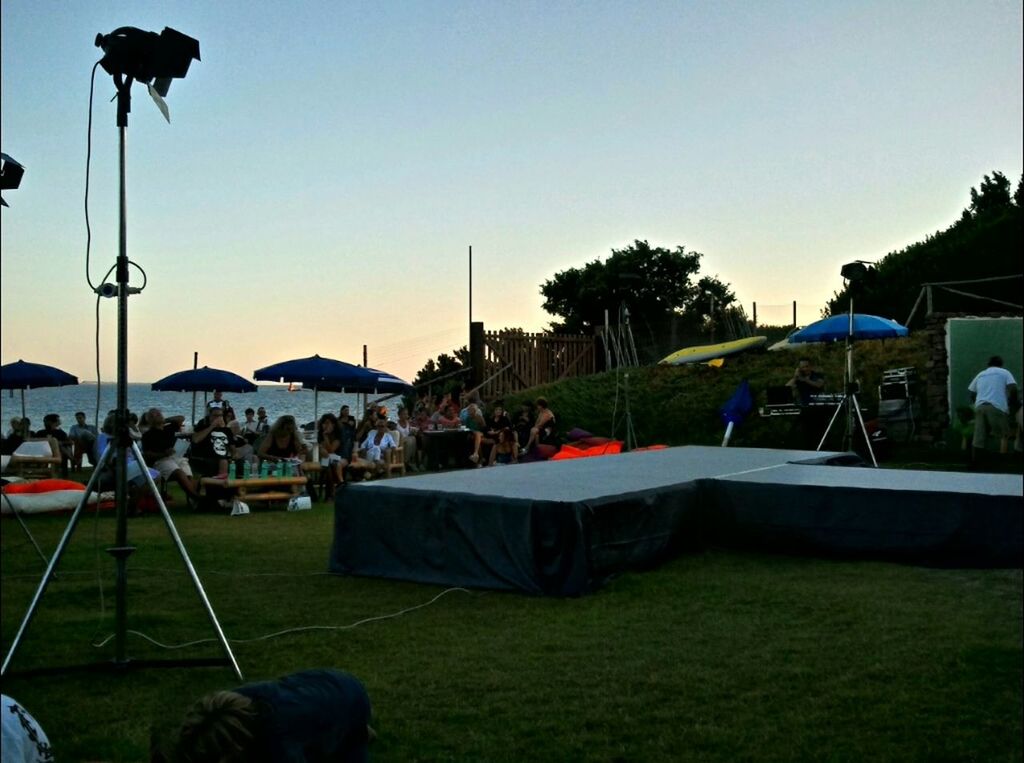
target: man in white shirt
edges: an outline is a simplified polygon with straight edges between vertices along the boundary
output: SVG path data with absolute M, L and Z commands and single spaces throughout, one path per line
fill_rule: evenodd
M 973 445 L 975 449 L 985 449 L 989 437 L 998 438 L 1000 442 L 1000 452 L 1005 454 L 1010 430 L 1010 404 L 1016 402 L 1017 388 L 1013 375 L 1003 368 L 1003 359 L 999 356 L 994 356 L 989 359 L 987 367 L 972 380 L 968 387 L 975 410 L 975 427 Z

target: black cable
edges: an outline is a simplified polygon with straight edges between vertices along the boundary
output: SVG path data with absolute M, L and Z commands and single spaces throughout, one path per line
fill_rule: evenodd
M 88 117 L 86 170 L 84 204 L 85 220 L 87 232 L 86 257 L 86 277 L 90 290 L 95 291 L 95 287 L 91 280 L 89 267 L 90 263 L 91 241 L 91 229 L 89 217 L 89 191 L 91 156 L 92 111 L 96 68 L 101 64 L 98 60 L 92 69 L 90 86 Z

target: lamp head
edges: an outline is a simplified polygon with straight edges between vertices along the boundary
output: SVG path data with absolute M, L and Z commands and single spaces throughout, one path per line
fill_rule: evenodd
M 192 59 L 201 60 L 198 41 L 166 26 L 159 35 L 132 27 L 121 27 L 106 35 L 98 34 L 94 43 L 105 52 L 99 64 L 111 75 L 128 77 L 148 84 L 152 82 L 153 89 L 162 96 L 166 96 L 172 78 L 185 78 Z
M 841 277 L 846 280 L 852 283 L 858 283 L 867 279 L 874 274 L 874 268 L 870 266 L 870 262 L 858 260 L 842 266 L 841 271 Z
M 24 167 L 7 154 L 0 152 L 0 190 L 13 190 L 19 187 L 24 171 Z M 0 197 L 0 205 L 5 206 L 9 205 Z

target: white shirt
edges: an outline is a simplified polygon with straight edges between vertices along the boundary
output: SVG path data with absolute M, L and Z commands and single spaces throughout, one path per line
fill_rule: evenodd
M 992 405 L 1005 413 L 1009 413 L 1009 407 L 1007 393 L 1007 386 L 1016 384 L 1012 374 L 1004 368 L 996 366 L 991 366 L 980 372 L 971 382 L 968 388 L 969 391 L 976 394 L 975 408 L 986 403 Z
M 2 695 L 2 710 L 0 714 L 2 718 L 2 746 L 4 763 L 53 763 L 53 754 L 47 736 L 34 718 L 15 701 L 6 695 Z

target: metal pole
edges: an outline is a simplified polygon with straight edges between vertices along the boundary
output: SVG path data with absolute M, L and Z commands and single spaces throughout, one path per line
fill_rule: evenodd
M 197 392 L 193 389 L 192 396 L 192 426 L 195 427 L 196 415 L 196 400 Z M 194 358 L 193 369 L 196 370 L 198 366 L 198 352 L 194 350 Z
M 468 248 L 468 302 L 469 324 L 471 325 L 473 320 L 472 299 L 472 289 L 473 285 L 472 274 L 473 266 L 472 249 L 472 244 Z
M 797 302 L 794 300 L 792 303 L 792 325 L 795 329 L 797 325 Z
M 755 331 L 758 325 L 757 316 L 757 305 L 756 300 L 753 304 L 753 310 L 752 319 L 753 328 Z
M 135 549 L 129 546 L 127 540 L 127 505 L 128 501 L 127 452 L 129 443 L 127 387 L 128 343 L 128 265 L 126 231 L 126 146 L 127 112 L 123 119 L 119 119 L 119 161 L 120 169 L 119 212 L 119 250 L 116 268 L 118 289 L 117 302 L 118 317 L 117 336 L 117 391 L 115 437 L 116 456 L 115 475 L 116 537 L 114 546 L 106 550 L 114 557 L 116 566 L 115 611 L 115 665 L 126 664 L 127 604 L 127 559 Z M 119 100 L 128 98 L 130 83 L 118 89 Z

